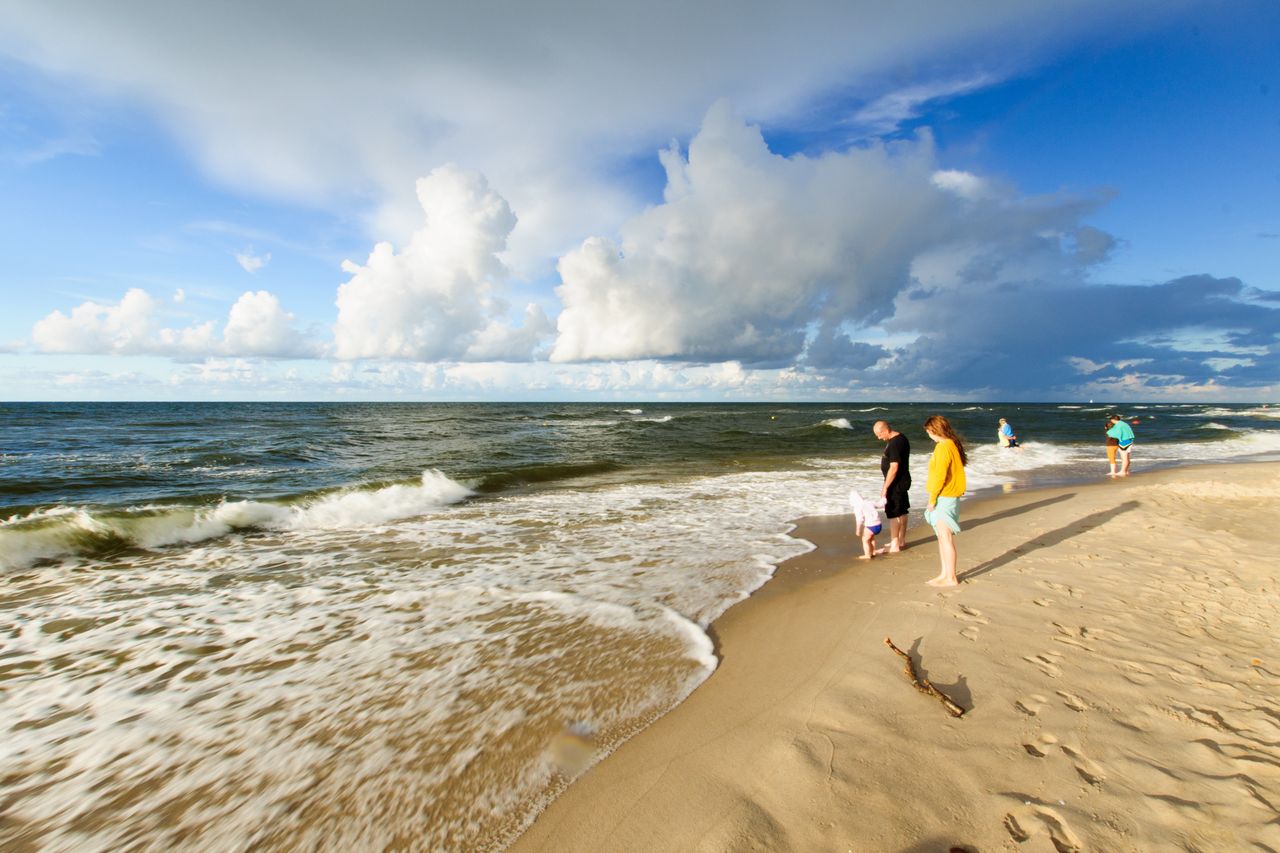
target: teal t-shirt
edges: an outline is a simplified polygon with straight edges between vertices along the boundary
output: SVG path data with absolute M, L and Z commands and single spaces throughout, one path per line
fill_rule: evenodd
M 1126 447 L 1134 441 L 1134 433 L 1129 424 L 1122 420 L 1117 422 L 1111 428 L 1107 430 L 1107 435 L 1117 439 L 1122 447 Z

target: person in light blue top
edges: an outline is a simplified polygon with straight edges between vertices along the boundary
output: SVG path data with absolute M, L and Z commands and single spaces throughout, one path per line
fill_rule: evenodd
M 1117 451 L 1121 457 L 1121 470 L 1117 476 L 1126 476 L 1130 475 L 1131 452 L 1135 439 L 1135 435 L 1130 425 L 1123 420 L 1119 415 L 1112 415 L 1109 419 L 1106 434 L 1119 442 Z
M 1004 418 L 999 419 L 998 439 L 1002 447 L 1010 448 L 1016 448 L 1020 446 L 1011 424 Z

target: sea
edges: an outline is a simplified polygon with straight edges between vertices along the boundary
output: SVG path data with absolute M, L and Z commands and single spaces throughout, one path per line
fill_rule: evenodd
M 718 665 L 708 628 L 718 616 L 767 582 L 780 563 L 813 547 L 788 535 L 798 517 L 846 512 L 851 487 L 872 495 L 881 480 L 873 421 L 885 418 L 912 442 L 912 526 L 919 522 L 930 442 L 919 425 L 933 413 L 949 417 L 968 442 L 970 494 L 1105 479 L 1104 416 L 1113 410 L 1136 424 L 1135 473 L 1162 466 L 1280 458 L 1280 408 L 1262 405 L 1037 403 L 637 404 L 0 403 L 0 848 L 55 850 L 501 850 L 578 774 L 689 695 Z M 999 416 L 1012 422 L 1023 447 L 1001 449 L 994 439 Z

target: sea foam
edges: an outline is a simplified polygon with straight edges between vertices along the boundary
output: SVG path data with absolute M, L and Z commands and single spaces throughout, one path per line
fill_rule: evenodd
M 0 522 L 0 567 L 23 567 L 40 560 L 82 554 L 90 556 L 116 552 L 129 546 L 151 549 L 215 539 L 240 530 L 335 530 L 382 524 L 419 515 L 460 502 L 473 494 L 472 490 L 436 470 L 426 470 L 416 484 L 396 484 L 370 489 L 349 489 L 294 503 L 254 501 L 224 501 L 210 507 L 143 506 L 118 511 L 68 507 L 37 511 Z

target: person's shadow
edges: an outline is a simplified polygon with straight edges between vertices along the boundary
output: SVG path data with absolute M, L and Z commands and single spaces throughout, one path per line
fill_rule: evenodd
M 1114 508 L 1100 511 L 1081 518 L 1061 528 L 1039 535 L 1022 545 L 1013 548 L 1001 555 L 959 575 L 959 580 L 967 581 L 1009 564 L 1035 551 L 1055 546 L 1069 539 L 1098 527 L 1119 515 L 1139 507 L 1138 501 L 1128 501 Z
M 997 513 L 967 522 L 963 527 L 970 529 L 989 523 L 1069 500 L 1075 497 L 1076 493 L 1065 493 L 1042 500 L 1009 508 Z
M 971 520 L 963 520 L 962 529 L 967 530 L 989 523 L 1018 515 L 1074 498 L 1076 493 L 1066 493 L 1031 503 L 1014 506 L 993 514 Z M 911 542 L 915 545 L 936 541 L 936 534 Z

